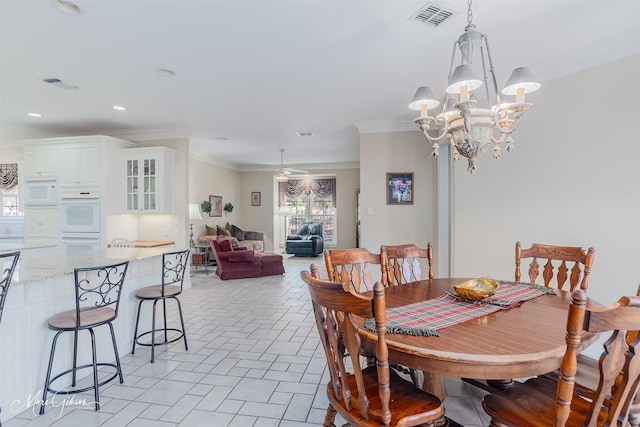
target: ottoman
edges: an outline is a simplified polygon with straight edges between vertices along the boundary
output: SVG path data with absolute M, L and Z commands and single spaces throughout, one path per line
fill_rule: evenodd
M 261 276 L 280 275 L 284 274 L 285 270 L 283 264 L 283 257 L 277 254 L 268 252 L 256 252 L 255 254 L 260 258 L 261 264 Z

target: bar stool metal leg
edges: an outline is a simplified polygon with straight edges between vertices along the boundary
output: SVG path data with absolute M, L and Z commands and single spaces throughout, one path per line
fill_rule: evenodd
M 47 397 L 47 394 L 49 390 L 51 374 L 54 357 L 55 351 L 56 346 L 58 337 L 62 334 L 62 331 L 56 333 L 53 340 L 50 355 L 46 377 L 44 386 L 43 390 L 43 394 L 39 414 L 43 416 Z
M 178 298 L 173 298 L 177 303 L 178 307 L 181 324 L 183 337 L 184 342 L 185 346 L 185 350 L 188 350 L 187 340 L 186 335 L 186 331 L 184 323 L 183 315 L 181 307 L 181 304 Z

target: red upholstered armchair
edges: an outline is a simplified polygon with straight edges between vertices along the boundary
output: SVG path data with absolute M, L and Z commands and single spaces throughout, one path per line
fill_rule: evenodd
M 231 244 L 231 239 L 224 237 L 218 237 L 215 239 L 211 239 L 210 242 L 215 259 L 217 264 L 216 273 L 222 280 L 231 279 L 261 277 L 261 258 L 252 250 L 240 247 L 234 249 Z

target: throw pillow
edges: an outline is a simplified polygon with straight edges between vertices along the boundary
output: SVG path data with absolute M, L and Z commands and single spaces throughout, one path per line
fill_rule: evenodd
M 225 239 L 220 239 L 218 240 L 220 247 L 223 252 L 226 252 L 233 251 L 232 243 L 230 239 Z
M 238 247 L 239 246 L 239 242 L 237 238 L 235 237 L 231 237 L 231 240 L 232 246 L 234 249 Z
M 232 237 L 231 232 L 219 226 L 217 226 L 217 230 L 218 236 Z
M 231 232 L 233 237 L 235 237 L 240 241 L 246 240 L 245 239 L 245 234 L 243 230 L 242 230 L 238 227 L 234 225 L 231 226 L 232 231 Z
M 217 229 L 215 227 L 211 227 L 207 225 L 205 225 L 206 229 L 206 234 L 208 235 L 215 236 L 219 233 L 217 233 Z
M 255 254 L 253 250 L 244 250 L 240 251 L 235 251 L 231 254 L 229 255 L 228 259 L 229 261 L 240 262 L 253 261 Z
M 225 229 L 230 232 L 232 231 L 231 228 L 231 226 L 229 222 L 227 222 L 225 226 Z

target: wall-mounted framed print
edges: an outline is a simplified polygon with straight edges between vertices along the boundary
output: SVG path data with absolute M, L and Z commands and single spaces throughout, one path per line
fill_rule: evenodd
M 413 178 L 414 174 L 409 172 L 403 172 L 399 173 L 387 173 L 386 179 L 387 185 L 387 194 L 386 198 L 387 205 L 413 205 L 414 198 L 413 197 L 414 189 L 413 184 L 414 180 Z
M 209 197 L 209 201 L 211 204 L 211 211 L 209 214 L 210 217 L 221 217 L 222 215 L 223 207 L 222 200 L 222 196 L 218 196 L 210 195 Z
M 251 206 L 261 206 L 261 192 L 251 192 Z

